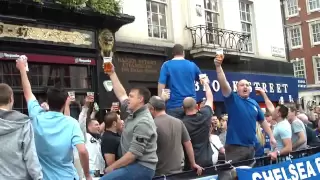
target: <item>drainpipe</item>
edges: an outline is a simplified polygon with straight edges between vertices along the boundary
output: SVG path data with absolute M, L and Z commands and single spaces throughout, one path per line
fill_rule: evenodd
M 281 8 L 281 13 L 283 26 L 283 30 L 285 45 L 285 50 L 287 61 L 290 62 L 290 56 L 289 52 L 290 54 L 289 48 L 288 35 L 287 28 L 286 23 L 287 25 L 286 21 L 285 8 L 284 1 L 286 0 L 280 0 Z

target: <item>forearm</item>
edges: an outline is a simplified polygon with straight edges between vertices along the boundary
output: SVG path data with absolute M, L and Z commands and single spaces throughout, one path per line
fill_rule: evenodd
M 92 112 L 90 116 L 91 119 L 95 119 L 95 117 L 97 113 L 96 111 L 92 111 Z
M 122 98 L 126 97 L 127 97 L 127 96 L 126 92 L 117 75 L 115 74 L 117 73 L 114 73 L 110 75 L 110 79 L 111 79 L 113 86 L 113 90 L 114 88 L 113 92 L 114 92 L 116 96 L 119 100 L 120 101 L 125 100 Z
M 204 83 L 204 86 L 206 91 L 205 91 L 207 102 L 213 103 L 213 94 L 211 89 L 209 83 Z
M 189 161 L 190 165 L 192 165 L 196 163 L 195 161 L 193 148 L 192 145 L 191 141 L 188 141 L 184 143 L 184 145 Z
M 265 119 L 264 121 L 260 123 L 262 128 L 263 128 L 264 132 L 266 132 L 270 138 L 270 139 L 274 138 L 273 132 L 272 131 L 269 125 L 266 121 Z
M 136 156 L 132 153 L 130 152 L 128 152 L 118 160 L 111 165 L 112 168 L 114 169 L 118 169 L 122 167 L 126 166 L 132 163 L 136 160 Z
M 285 146 L 284 148 L 280 150 L 280 155 L 287 155 L 292 152 L 292 146 Z
M 299 138 L 296 143 L 295 142 L 292 146 L 292 150 L 294 150 L 294 151 L 300 146 L 306 142 L 306 139 L 304 138 Z
M 163 89 L 165 89 L 165 86 L 167 85 L 158 83 L 158 96 L 161 97 Z
M 79 156 L 82 168 L 83 168 L 84 175 L 87 177 L 88 176 L 90 176 L 89 161 L 89 156 L 87 150 L 86 152 L 80 153 L 79 152 Z
M 230 95 L 231 92 L 231 88 L 227 80 L 224 72 L 221 66 L 217 67 L 216 66 L 217 78 L 217 79 L 220 85 L 222 92 L 222 93 L 225 97 L 229 95 Z
M 273 104 L 268 97 L 267 94 L 263 93 L 265 94 L 262 95 L 266 105 L 267 109 L 271 114 L 274 110 L 275 109 Z
M 67 105 L 65 105 L 64 112 L 65 117 L 66 116 L 70 116 L 70 107 L 67 103 Z
M 20 71 L 21 79 L 22 87 L 26 101 L 28 102 L 29 100 L 33 98 L 35 99 L 34 95 L 33 95 L 30 82 L 28 78 L 27 72 L 25 71 Z

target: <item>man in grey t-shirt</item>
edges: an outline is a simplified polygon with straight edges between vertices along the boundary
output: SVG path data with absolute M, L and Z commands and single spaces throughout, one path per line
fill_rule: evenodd
M 299 119 L 297 117 L 297 111 L 296 107 L 292 106 L 293 107 L 289 107 L 288 120 L 290 122 L 292 131 L 292 150 L 295 151 L 305 149 L 307 148 L 307 138 L 306 129 L 303 122 Z
M 189 134 L 183 122 L 180 120 L 165 113 L 166 108 L 164 100 L 157 96 L 152 96 L 148 104 L 149 110 L 154 118 L 154 121 L 156 125 L 158 137 L 157 142 L 157 153 L 159 161 L 158 160 L 156 171 L 156 175 L 167 175 L 182 172 L 184 163 L 183 145 L 187 155 L 192 168 L 197 170 L 198 174 L 201 174 L 202 168 L 195 163 L 193 148 L 191 142 Z

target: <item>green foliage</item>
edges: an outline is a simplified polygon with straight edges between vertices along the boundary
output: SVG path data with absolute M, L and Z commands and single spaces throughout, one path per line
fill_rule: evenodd
M 90 6 L 93 10 L 102 14 L 115 15 L 119 14 L 120 12 L 121 7 L 120 2 L 119 0 L 89 0 L 88 2 L 88 6 Z
M 121 5 L 120 0 L 55 0 L 56 3 L 61 4 L 66 7 L 69 8 L 78 8 L 80 9 L 85 7 L 89 7 L 94 11 L 102 14 L 109 15 L 117 15 L 120 13 Z M 44 1 L 42 0 L 32 0 L 35 2 L 41 3 Z

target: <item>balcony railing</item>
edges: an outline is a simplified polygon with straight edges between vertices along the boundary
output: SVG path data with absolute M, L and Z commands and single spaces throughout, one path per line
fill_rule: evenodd
M 190 30 L 192 38 L 192 47 L 193 49 L 202 48 L 223 48 L 225 51 L 230 52 L 243 52 L 245 53 L 252 52 L 252 44 L 250 38 L 250 34 L 227 30 L 218 28 L 210 27 L 203 25 L 200 25 L 192 27 L 187 27 L 188 30 Z

